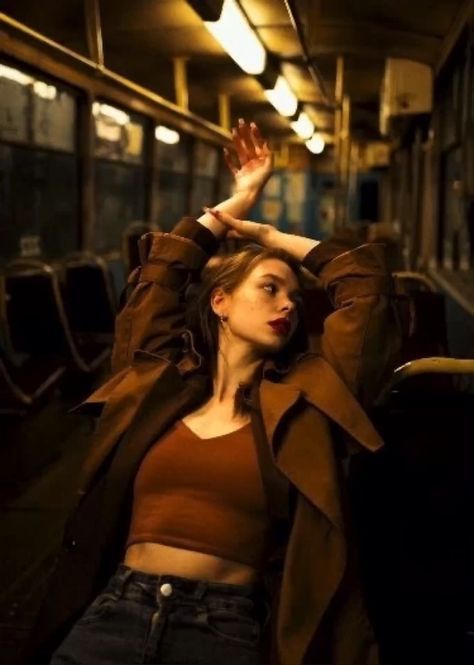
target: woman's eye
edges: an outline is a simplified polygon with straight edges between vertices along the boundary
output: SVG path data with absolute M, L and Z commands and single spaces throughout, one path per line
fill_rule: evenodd
M 263 287 L 266 291 L 272 294 L 275 294 L 276 292 L 276 288 L 274 284 L 265 284 Z

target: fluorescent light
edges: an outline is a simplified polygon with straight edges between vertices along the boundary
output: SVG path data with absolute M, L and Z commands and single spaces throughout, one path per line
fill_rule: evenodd
M 42 81 L 37 80 L 33 84 L 33 89 L 35 94 L 39 97 L 43 99 L 50 100 L 54 100 L 57 95 L 57 88 L 53 85 L 49 85 Z
M 305 139 L 309 139 L 313 135 L 314 131 L 314 125 L 308 116 L 305 112 L 301 112 L 298 117 L 297 121 L 290 122 L 292 128 L 301 138 Z
M 180 136 L 178 132 L 167 127 L 160 125 L 155 128 L 155 137 L 157 140 L 167 144 L 177 144 L 180 140 Z
M 260 41 L 235 0 L 224 0 L 220 16 L 217 21 L 205 21 L 204 24 L 214 37 L 241 68 L 248 74 L 260 74 L 264 71 L 266 62 L 266 52 Z
M 34 81 L 33 77 L 29 76 L 18 70 L 4 65 L 0 64 L 0 77 L 6 78 L 13 81 L 25 86 L 30 84 Z
M 323 138 L 319 134 L 315 133 L 310 139 L 306 141 L 306 146 L 312 153 L 317 154 L 321 154 L 325 147 L 325 142 Z
M 298 101 L 296 97 L 290 88 L 285 78 L 280 74 L 273 89 L 269 90 L 265 90 L 265 94 L 269 101 L 281 115 L 288 117 L 293 116 L 297 109 Z
M 121 110 L 107 104 L 102 104 L 98 102 L 93 102 L 92 112 L 94 116 L 100 115 L 105 116 L 113 120 L 120 125 L 127 125 L 130 121 L 130 116 L 125 112 Z

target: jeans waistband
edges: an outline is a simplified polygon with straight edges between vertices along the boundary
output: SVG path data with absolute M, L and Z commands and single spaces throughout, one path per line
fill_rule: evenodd
M 158 575 L 146 573 L 129 567 L 123 563 L 120 563 L 110 583 L 113 588 L 119 595 L 123 595 L 126 589 L 130 584 L 137 585 L 154 597 L 163 584 L 171 584 L 175 594 L 198 600 L 208 596 L 220 595 L 247 598 L 252 600 L 261 595 L 262 590 L 259 583 L 240 585 L 214 582 L 193 579 L 167 574 Z

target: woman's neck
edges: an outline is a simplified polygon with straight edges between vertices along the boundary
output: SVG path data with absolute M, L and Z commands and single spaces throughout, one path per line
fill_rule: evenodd
M 240 385 L 251 383 L 256 371 L 263 361 L 261 357 L 256 357 L 255 352 L 251 351 L 247 345 L 240 344 L 224 345 L 223 344 L 219 350 L 217 357 L 216 369 L 213 381 L 213 394 L 211 398 L 211 403 L 222 406 L 227 404 L 233 408 L 234 404 L 235 395 Z

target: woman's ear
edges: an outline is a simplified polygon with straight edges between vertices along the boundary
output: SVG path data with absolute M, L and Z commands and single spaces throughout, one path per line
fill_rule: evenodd
M 213 312 L 219 317 L 227 313 L 224 311 L 227 298 L 227 295 L 222 288 L 218 287 L 211 292 L 210 301 Z

